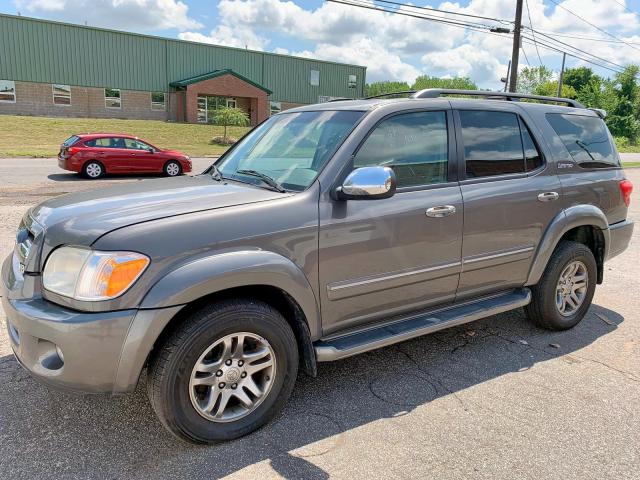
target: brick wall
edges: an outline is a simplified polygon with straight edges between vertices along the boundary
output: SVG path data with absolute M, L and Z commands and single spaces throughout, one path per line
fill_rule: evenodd
M 16 82 L 16 103 L 10 103 L 0 102 L 0 114 L 27 115 L 58 117 L 79 117 L 163 120 L 168 119 L 168 111 L 151 110 L 151 93 L 144 91 L 121 90 L 121 108 L 105 108 L 104 89 L 89 87 L 71 86 L 71 105 L 55 105 L 53 101 L 52 84 L 25 82 Z M 169 103 L 168 108 L 172 109 L 170 95 L 166 95 L 165 100 Z
M 281 110 L 283 111 L 289 109 L 298 107 L 306 105 L 307 104 L 284 102 L 285 101 L 281 102 Z
M 243 103 L 250 113 L 251 125 L 255 125 L 266 119 L 269 115 L 269 105 L 267 93 L 263 90 L 252 85 L 230 74 L 223 75 L 186 86 L 186 121 L 192 123 L 197 122 L 197 99 L 198 95 L 210 95 L 243 98 Z

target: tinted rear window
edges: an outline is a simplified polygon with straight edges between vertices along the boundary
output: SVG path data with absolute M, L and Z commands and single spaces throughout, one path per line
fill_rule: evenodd
M 76 143 L 79 139 L 79 137 L 74 135 L 74 136 L 69 137 L 68 139 L 63 142 L 63 146 L 68 147 L 69 147 Z
M 599 117 L 559 114 L 546 114 L 547 120 L 558 135 L 575 161 L 583 168 L 607 168 L 620 166 L 619 159 L 616 153 L 604 122 Z

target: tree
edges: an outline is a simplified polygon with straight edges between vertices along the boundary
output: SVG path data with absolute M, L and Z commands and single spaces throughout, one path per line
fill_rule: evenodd
M 531 93 L 538 95 L 556 97 L 557 95 L 557 81 L 553 80 L 548 81 L 538 85 L 535 90 Z M 560 96 L 564 98 L 576 98 L 576 92 L 574 88 L 570 86 L 563 83 L 561 94 Z
M 416 80 L 410 89 L 419 90 L 429 88 L 461 89 L 468 90 L 478 90 L 478 86 L 467 77 L 438 78 L 440 77 L 423 75 L 416 78 Z
M 574 88 L 576 92 L 580 92 L 584 88 L 594 81 L 601 80 L 601 78 L 594 74 L 591 68 L 582 66 L 583 67 L 571 68 L 566 69 L 564 74 L 563 83 Z
M 216 109 L 211 117 L 211 120 L 214 125 L 224 126 L 224 131 L 223 142 L 228 144 L 227 129 L 228 126 L 248 126 L 250 121 L 248 114 L 239 108 L 225 107 L 221 107 Z
M 517 86 L 516 90 L 518 93 L 533 94 L 542 85 L 551 81 L 552 77 L 552 71 L 544 65 L 537 67 L 526 67 L 521 70 L 518 75 Z
M 367 97 L 391 93 L 406 91 L 410 90 L 409 86 L 406 82 L 390 81 L 381 81 L 379 82 L 374 82 L 370 84 L 366 84 L 365 89 L 365 96 Z
M 640 72 L 640 67 L 633 65 L 629 65 L 622 72 L 615 75 L 614 82 L 614 89 L 616 100 L 615 105 L 607 121 L 610 130 L 612 135 L 625 137 L 631 140 L 635 140 L 640 130 L 640 123 L 638 119 L 639 110 L 638 105 L 640 95 L 637 77 Z

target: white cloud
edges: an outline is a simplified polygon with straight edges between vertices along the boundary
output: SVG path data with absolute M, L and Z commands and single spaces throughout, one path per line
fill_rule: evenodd
M 32 15 L 41 15 L 51 19 L 82 24 L 86 22 L 88 25 L 118 29 L 148 31 L 171 29 L 175 28 L 181 31 L 192 29 L 198 29 L 203 26 L 188 15 L 188 6 L 181 1 L 173 0 L 16 0 L 16 9 L 25 11 Z

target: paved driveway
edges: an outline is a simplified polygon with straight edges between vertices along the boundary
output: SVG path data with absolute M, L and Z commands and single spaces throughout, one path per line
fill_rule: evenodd
M 456 478 L 519 479 L 562 478 L 567 479 L 640 478 L 640 278 L 636 272 L 640 260 L 640 228 L 636 229 L 631 248 L 606 266 L 605 283 L 597 289 L 594 305 L 583 322 L 570 332 L 550 333 L 529 325 L 519 310 L 334 363 L 321 365 L 318 378 L 300 377 L 289 405 L 278 420 L 254 434 L 234 442 L 208 447 L 186 445 L 166 433 L 154 416 L 145 395 L 145 378 L 134 395 L 111 398 L 106 396 L 74 396 L 50 390 L 31 379 L 12 358 L 5 329 L 0 329 L 0 470 L 2 478 L 173 478 L 208 479 L 226 476 L 233 478 Z M 62 192 L 133 179 L 114 179 L 91 183 L 58 173 L 48 173 L 46 161 L 24 159 L 10 174 L 0 159 L 0 257 L 9 254 L 18 220 L 30 205 Z M 627 172 L 635 186 L 631 216 L 640 222 L 640 168 Z M 31 178 L 28 183 L 11 184 L 14 175 Z

